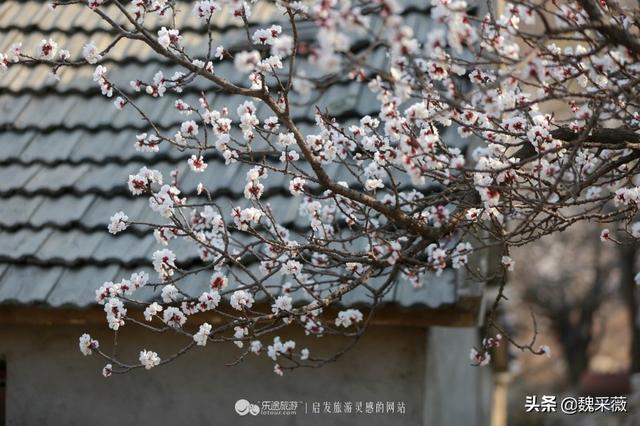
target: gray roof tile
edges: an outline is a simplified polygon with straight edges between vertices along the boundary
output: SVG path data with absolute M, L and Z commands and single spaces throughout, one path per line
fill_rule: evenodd
M 41 167 L 37 165 L 25 166 L 14 164 L 0 168 L 0 192 L 7 192 L 22 187 L 33 178 Z
M 15 196 L 11 198 L 11 202 L 0 202 L 0 224 L 4 226 L 9 227 L 15 224 L 30 222 L 34 214 L 40 207 L 45 200 L 43 197 L 35 197 Z
M 28 132 L 21 134 L 17 134 L 9 132 L 0 133 L 0 159 L 20 158 L 28 146 L 30 142 L 35 136 L 35 132 Z
M 74 197 L 68 196 L 48 198 L 40 196 L 32 199 L 40 201 L 38 207 L 28 219 L 28 222 L 36 226 L 41 226 L 45 224 L 62 224 L 70 222 L 84 222 L 88 210 L 95 201 L 96 197 L 92 195 L 85 195 L 81 197 Z M 26 219 L 22 217 L 22 222 Z M 25 197 L 20 198 L 25 199 Z
M 248 166 L 224 167 L 218 154 L 207 152 L 208 170 L 202 174 L 187 173 L 187 154 L 162 146 L 159 156 L 136 152 L 133 147 L 136 133 L 147 127 L 134 112 L 119 113 L 112 106 L 113 100 L 97 95 L 99 91 L 92 79 L 93 65 L 63 69 L 58 83 L 51 78 L 47 66 L 11 67 L 0 79 L 0 279 L 0 303 L 44 303 L 54 306 L 85 306 L 94 302 L 95 289 L 103 282 L 123 278 L 140 269 L 150 270 L 149 257 L 159 247 L 150 232 L 134 227 L 117 238 L 107 233 L 106 224 L 115 211 L 124 210 L 133 220 L 155 222 L 159 218 L 149 210 L 147 197 L 132 197 L 126 189 L 127 176 L 146 164 L 147 157 L 169 180 L 169 172 L 177 167 L 185 192 L 193 192 L 199 182 L 203 182 L 222 207 L 237 205 L 243 191 Z M 6 51 L 13 42 L 22 41 L 25 46 L 35 46 L 42 38 L 52 37 L 77 56 L 88 37 L 103 48 L 110 38 L 106 24 L 101 23 L 92 12 L 80 5 L 67 6 L 64 15 L 48 13 L 47 4 L 37 0 L 8 0 L 0 3 L 0 51 Z M 159 56 L 136 42 L 127 40 L 117 45 L 105 63 L 116 85 L 129 92 L 129 81 L 136 79 L 150 80 L 160 67 L 168 75 L 175 69 L 159 61 Z M 424 289 L 417 290 L 401 284 L 385 301 L 406 306 L 437 306 L 455 301 L 453 273 L 449 271 L 439 278 L 429 277 Z M 334 114 L 375 114 L 377 102 L 370 92 L 346 81 L 330 87 L 316 104 Z M 175 131 L 183 118 L 174 109 L 175 93 L 168 93 L 159 101 L 142 94 L 132 94 L 140 105 L 167 131 Z M 270 204 L 281 222 L 299 229 L 308 226 L 308 221 L 298 215 L 299 198 L 291 198 L 285 190 L 274 191 L 263 201 Z M 215 108 L 228 107 L 232 115 L 244 98 L 217 93 L 205 79 L 198 78 L 182 97 L 194 106 L 203 90 Z M 213 21 L 216 31 L 214 43 L 238 46 L 246 42 L 242 22 L 225 20 L 220 13 Z M 199 35 L 202 26 L 195 17 L 185 14 L 183 25 L 185 45 L 202 52 L 207 42 Z M 285 20 L 272 5 L 261 2 L 253 11 L 252 21 L 268 22 Z M 302 133 L 311 133 L 315 107 L 294 108 Z M 179 262 L 197 262 L 197 252 L 184 241 L 179 240 L 169 243 L 179 254 Z M 218 71 L 239 83 L 245 78 L 234 71 L 231 60 L 214 64 Z M 267 190 L 286 188 L 287 178 L 271 173 L 264 183 Z M 189 291 L 196 295 L 206 287 L 209 272 L 202 272 L 193 280 Z M 425 14 L 412 12 L 411 22 L 416 31 L 423 31 L 430 21 Z M 355 291 L 346 296 L 342 304 L 368 304 L 366 293 Z M 354 177 L 345 177 L 345 170 L 333 165 L 326 167 L 328 175 L 355 183 Z M 297 64 L 312 77 L 317 70 L 302 57 Z M 374 55 L 373 65 L 380 66 L 387 60 L 381 50 Z M 300 27 L 301 37 L 314 37 L 314 29 Z M 179 2 L 182 9 L 191 9 L 191 2 Z M 283 277 L 276 275 L 270 282 L 280 283 Z M 146 24 L 160 25 L 152 16 Z M 402 0 L 407 5 L 414 5 L 410 0 Z M 258 274 L 257 264 L 250 269 Z
M 35 304 L 46 303 L 48 295 L 58 282 L 64 270 L 62 267 L 51 267 L 43 268 L 35 266 L 10 266 L 2 275 L 2 279 L 0 282 L 0 300 L 6 303 Z
M 95 302 L 95 292 L 98 286 L 103 282 L 116 280 L 118 277 L 117 273 L 120 268 L 116 265 L 112 265 L 107 267 L 100 267 L 90 266 L 73 269 L 67 268 L 58 280 L 58 284 L 52 289 L 47 298 L 47 303 L 53 307 L 72 306 L 86 306 Z
M 16 232 L 6 232 L 2 234 L 2 243 L 0 246 L 0 257 L 18 258 L 35 254 L 53 231 L 49 230 L 34 231 L 27 229 L 23 229 Z
M 77 259 L 90 257 L 99 259 L 98 255 L 93 255 L 96 248 L 102 239 L 106 237 L 103 233 L 86 233 L 79 231 L 74 230 L 70 231 L 54 231 L 49 233 L 49 236 L 38 250 L 34 252 L 35 256 L 41 259 L 54 259 L 58 258 L 71 262 Z M 49 232 L 48 231 L 39 231 L 41 232 Z

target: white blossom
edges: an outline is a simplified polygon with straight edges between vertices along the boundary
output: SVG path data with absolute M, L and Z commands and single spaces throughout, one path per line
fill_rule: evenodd
M 99 53 L 99 51 L 93 41 L 89 41 L 88 43 L 84 45 L 82 50 L 82 54 L 85 60 L 90 64 L 95 64 L 103 58 Z
M 280 133 L 278 136 L 278 144 L 279 144 L 284 147 L 287 147 L 294 144 L 296 142 L 294 134 L 289 132 L 290 133 Z
M 365 183 L 365 188 L 369 191 L 374 191 L 378 189 L 384 188 L 384 185 L 381 179 L 367 179 Z
M 187 121 L 186 121 L 181 124 L 181 134 L 184 136 L 189 137 L 193 137 L 197 136 L 199 131 L 199 127 L 195 121 L 191 120 Z
M 306 184 L 306 180 L 302 178 L 298 177 L 294 177 L 291 181 L 289 185 L 289 189 L 292 195 L 297 196 L 304 194 L 304 187 Z
M 251 308 L 254 302 L 254 299 L 252 295 L 246 291 L 242 290 L 237 290 L 231 295 L 230 303 L 233 308 L 237 310 L 242 310 L 245 308 Z
M 113 103 L 115 108 L 120 111 L 122 111 L 124 108 L 127 102 L 125 99 L 119 96 L 118 96 Z
M 99 341 L 92 339 L 90 335 L 85 333 L 79 339 L 79 347 L 82 354 L 86 356 L 92 354 L 92 350 L 99 349 Z
M 273 369 L 274 373 L 280 376 L 283 376 L 284 374 L 284 373 L 281 366 L 279 364 L 275 364 Z
M 263 29 L 259 29 L 255 31 L 252 37 L 253 43 L 261 45 L 270 45 L 274 43 L 282 32 L 282 28 L 278 25 L 273 25 L 269 28 Z
M 199 173 L 205 171 L 208 165 L 204 161 L 203 156 L 199 155 L 201 156 L 192 155 L 188 161 L 188 163 L 192 171 Z
M 186 317 L 183 312 L 179 309 L 175 307 L 167 307 L 163 313 L 163 319 L 164 323 L 173 328 L 177 329 L 182 327 L 186 321 Z
M 139 172 L 135 175 L 129 175 L 128 186 L 133 195 L 139 195 L 143 193 L 150 188 L 151 184 L 163 184 L 162 175 L 157 170 L 149 169 L 142 167 Z
M 179 34 L 179 30 L 175 29 L 168 29 L 163 26 L 158 32 L 158 43 L 166 49 L 172 46 L 178 46 L 181 40 L 181 36 Z
M 103 367 L 102 372 L 103 377 L 107 378 L 111 376 L 113 371 L 113 368 L 111 363 L 108 363 Z
M 163 307 L 156 302 L 152 303 L 146 307 L 143 313 L 144 316 L 146 321 L 152 321 L 153 317 L 163 310 Z M 164 300 L 164 295 L 163 298 Z M 170 302 L 165 302 L 168 303 Z
M 239 52 L 235 55 L 234 62 L 235 68 L 240 72 L 246 74 L 252 72 L 260 60 L 260 55 L 258 51 L 254 50 L 255 51 L 247 51 Z
M 289 354 L 293 353 L 296 345 L 295 341 L 290 340 L 285 342 L 282 342 L 279 336 L 275 336 L 272 345 L 267 346 L 267 354 L 272 360 L 276 361 L 278 357 L 282 354 Z
M 205 292 L 200 296 L 198 300 L 200 304 L 200 310 L 204 312 L 210 310 L 215 309 L 219 304 L 221 297 L 218 291 L 213 290 L 209 292 Z
M 235 328 L 234 326 L 234 340 L 235 338 L 234 344 L 240 348 L 244 347 L 244 343 L 242 340 L 248 333 L 248 329 L 245 327 L 236 326 Z
M 58 58 L 59 60 L 64 62 L 69 60 L 71 56 L 70 52 L 68 50 L 64 49 L 60 49 L 58 52 Z
M 90 8 L 94 10 L 101 6 L 104 2 L 104 0 L 88 0 L 88 3 L 87 3 L 89 7 Z
M 202 1 L 197 1 L 194 5 L 193 10 L 193 14 L 201 19 L 206 22 L 210 19 L 219 8 L 218 2 L 207 0 Z
M 194 334 L 193 339 L 199 347 L 200 346 L 206 346 L 209 337 L 211 333 L 212 327 L 211 325 L 207 323 L 203 323 L 199 328 L 198 333 Z
M 139 355 L 139 362 L 143 365 L 145 369 L 149 370 L 154 367 L 160 364 L 160 359 L 157 353 L 152 351 L 142 350 Z
M 349 309 L 344 311 L 339 312 L 337 317 L 335 321 L 335 325 L 339 327 L 341 326 L 347 328 L 351 326 L 352 324 L 360 322 L 363 320 L 363 315 L 359 310 L 355 309 Z
M 153 253 L 153 264 L 154 268 L 161 278 L 164 279 L 170 278 L 174 273 L 176 266 L 174 262 L 176 258 L 175 253 L 169 249 L 161 249 L 163 250 L 158 250 Z
M 299 262 L 295 260 L 289 260 L 283 265 L 283 269 L 282 270 L 284 274 L 289 275 L 295 275 L 299 274 L 302 270 L 302 264 Z
M 292 310 L 292 298 L 287 295 L 282 295 L 277 297 L 272 307 L 272 311 L 274 314 L 278 314 L 282 311 L 288 312 Z
M 484 366 L 488 365 L 491 359 L 491 355 L 487 352 L 481 352 L 477 351 L 474 347 L 470 351 L 470 359 L 473 365 L 480 366 Z
M 364 269 L 362 264 L 358 262 L 347 262 L 345 265 L 347 270 L 358 275 L 362 273 Z
M 116 234 L 123 231 L 128 227 L 128 223 L 129 219 L 127 215 L 121 211 L 114 214 L 110 219 L 110 223 L 108 227 L 108 231 L 112 234 Z
M 54 59 L 58 49 L 58 44 L 51 38 L 47 40 L 43 39 L 40 43 L 37 51 L 35 56 L 42 58 L 40 59 L 50 60 Z
M 513 271 L 515 267 L 515 262 L 511 257 L 507 256 L 502 256 L 501 261 L 502 265 L 509 271 Z
M 246 209 L 241 210 L 238 208 L 233 209 L 232 216 L 233 216 L 235 225 L 241 230 L 247 231 L 250 225 L 254 225 L 258 223 L 258 222 L 262 216 L 262 212 L 255 208 L 251 207 Z
M 163 300 L 164 303 L 170 303 L 177 300 L 179 297 L 179 290 L 172 284 L 166 284 L 162 289 L 161 296 Z
M 257 355 L 261 352 L 262 348 L 262 344 L 260 341 L 256 340 L 255 340 L 251 342 L 250 347 L 251 352 L 252 352 Z
M 104 304 L 104 309 L 108 325 L 112 330 L 116 331 L 125 324 L 124 318 L 127 313 L 127 309 L 123 307 L 125 306 L 121 299 L 114 297 L 110 297 Z
M 219 272 L 214 272 L 211 277 L 210 280 L 210 287 L 215 290 L 222 290 L 228 286 L 228 278 L 223 274 Z

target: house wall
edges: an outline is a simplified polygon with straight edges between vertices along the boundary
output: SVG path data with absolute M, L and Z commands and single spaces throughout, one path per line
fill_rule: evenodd
M 458 404 L 475 404 L 468 395 L 457 401 L 447 397 L 446 392 L 459 396 L 472 389 L 463 379 L 465 372 L 476 374 L 468 364 L 448 365 L 446 357 L 433 360 L 441 365 L 427 367 L 427 333 L 421 328 L 372 327 L 359 343 L 340 360 L 321 369 L 300 369 L 280 377 L 272 372 L 272 361 L 265 356 L 250 356 L 241 366 L 224 367 L 241 352 L 232 345 L 217 345 L 192 351 L 171 364 L 148 371 L 139 370 L 105 379 L 101 376 L 103 361 L 97 356 L 83 357 L 77 347 L 78 336 L 86 331 L 100 340 L 102 349 L 111 350 L 113 338 L 102 326 L 34 326 L 2 325 L 0 329 L 0 355 L 7 360 L 6 425 L 138 425 L 213 424 L 236 425 L 368 425 L 482 425 L 482 422 L 458 423 L 454 415 L 442 416 L 443 411 L 460 411 Z M 128 325 L 120 332 L 118 352 L 133 362 L 140 347 L 155 350 L 163 357 L 185 342 L 176 336 L 150 334 Z M 405 402 L 406 414 L 365 415 L 345 414 L 305 414 L 305 404 L 310 412 L 313 402 L 382 401 Z M 242 398 L 258 403 L 263 400 L 300 401 L 298 416 L 238 416 L 234 409 L 235 402 Z M 304 336 L 295 336 L 319 356 L 317 347 L 343 343 L 331 338 L 305 340 Z M 447 333 L 439 332 L 440 345 L 447 345 Z M 446 382 L 447 372 L 457 370 L 454 381 Z M 424 384 L 433 384 L 427 396 Z M 433 412 L 433 421 L 425 410 Z
M 490 425 L 490 420 L 493 383 L 494 378 L 489 367 L 474 367 L 470 365 L 469 354 L 471 347 L 477 345 L 478 335 L 477 330 L 473 328 L 455 328 L 433 327 L 429 330 L 426 354 L 424 401 L 424 425 Z

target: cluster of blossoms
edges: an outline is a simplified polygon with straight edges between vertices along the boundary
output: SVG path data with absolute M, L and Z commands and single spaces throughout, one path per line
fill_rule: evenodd
M 289 295 L 285 294 L 284 295 L 278 296 L 272 306 L 272 311 L 274 314 L 278 314 L 281 312 L 287 312 L 291 311 L 292 307 L 292 299 Z
M 133 195 L 140 195 L 146 191 L 150 190 L 152 184 L 157 184 L 161 186 L 163 181 L 161 173 L 155 170 L 144 167 L 135 175 L 130 175 L 128 181 L 128 185 L 129 189 Z
M 120 211 L 114 214 L 110 219 L 110 223 L 108 227 L 108 231 L 112 234 L 116 234 L 125 230 L 128 226 L 128 222 L 129 218 L 124 212 Z
M 344 311 L 339 312 L 337 317 L 335 321 L 335 325 L 339 327 L 341 326 L 347 328 L 351 326 L 352 324 L 360 322 L 363 320 L 363 314 L 359 310 L 355 309 L 349 309 Z
M 147 135 L 147 133 L 143 133 L 136 136 L 136 140 L 135 147 L 136 151 L 145 152 L 158 152 L 159 150 L 160 139 L 155 135 Z M 122 108 L 118 107 L 118 109 L 122 109 L 124 106 L 123 104 Z
M 112 297 L 105 301 L 104 306 L 104 310 L 106 314 L 106 319 L 109 326 L 112 330 L 117 331 L 120 327 L 125 325 L 125 318 L 127 314 L 127 310 L 124 306 L 123 302 L 120 298 Z
M 391 285 L 411 285 L 418 291 L 449 268 L 478 277 L 469 260 L 477 251 L 498 245 L 505 248 L 498 258 L 503 272 L 515 269 L 508 251 L 582 220 L 622 223 L 629 237 L 640 238 L 640 226 L 635 218 L 640 197 L 637 167 L 640 139 L 639 44 L 629 35 L 638 29 L 637 8 L 620 13 L 601 1 L 589 8 L 571 1 L 558 5 L 525 1 L 506 5 L 503 12 L 480 16 L 463 0 L 431 0 L 431 29 L 419 38 L 405 16 L 412 13 L 393 0 L 358 3 L 332 1 L 268 2 L 282 20 L 267 25 L 252 18 L 253 1 L 196 1 L 191 10 L 183 12 L 168 0 L 133 0 L 125 17 L 134 26 L 143 26 L 151 14 L 159 25 L 135 36 L 181 70 L 158 69 L 151 78 L 130 81 L 130 87 L 117 87 L 101 61 L 111 50 L 88 41 L 79 53 L 85 63 L 95 65 L 93 77 L 105 97 L 116 95 L 115 109 L 138 112 L 149 126 L 132 141 L 137 150 L 153 155 L 166 145 L 187 153 L 184 169 L 202 179 L 196 190 L 182 187 L 176 170 L 167 183 L 159 171 L 144 167 L 127 179 L 132 196 L 145 196 L 159 223 L 151 224 L 159 248 L 151 259 L 158 283 L 141 274 L 116 284 L 106 282 L 96 293 L 112 330 L 124 326 L 132 302 L 143 304 L 145 320 L 189 337 L 189 345 L 204 346 L 209 342 L 231 341 L 244 351 L 263 353 L 260 337 L 285 325 L 302 328 L 309 337 L 338 332 L 358 336 L 364 318 L 360 310 L 346 309 L 330 320 L 324 310 L 352 291 L 368 292 L 379 302 Z M 52 39 L 44 39 L 27 54 L 18 43 L 0 55 L 0 71 L 21 63 L 44 62 L 56 69 L 69 65 L 71 54 Z M 296 342 L 277 338 L 267 348 L 277 374 L 310 361 L 307 350 L 295 352 Z M 213 47 L 211 20 L 221 18 L 246 26 L 246 44 Z M 138 98 L 161 102 L 169 97 L 172 111 L 183 118 L 169 131 L 155 123 Z M 205 51 L 191 51 L 191 35 L 174 25 L 190 12 L 209 34 Z M 219 328 L 188 318 L 202 312 L 220 310 L 229 323 Z M 121 211 L 114 214 L 107 229 L 114 235 L 137 223 Z M 501 340 L 495 337 L 470 353 L 473 365 L 489 363 L 488 351 Z M 185 261 L 175 239 L 190 243 L 201 262 L 197 266 Z M 244 190 L 235 191 L 235 182 L 218 182 L 222 166 L 235 168 L 232 179 L 244 178 Z M 161 362 L 156 353 L 144 350 L 139 365 L 149 369 Z M 137 302 L 134 292 L 143 287 L 154 291 L 155 301 Z M 83 335 L 80 349 L 87 355 L 98 343 Z M 234 100 L 214 108 L 218 93 L 233 95 Z M 549 29 L 543 37 L 534 30 L 541 15 Z M 210 282 L 207 291 L 193 291 L 189 282 Z M 232 203 L 223 202 L 214 185 L 231 194 Z M 603 230 L 602 241 L 618 242 L 612 230 Z M 90 0 L 87 7 L 104 11 L 102 0 Z M 194 82 L 207 81 L 212 90 L 189 87 Z M 363 95 L 351 104 L 351 86 Z M 336 102 L 328 96 L 339 92 L 346 94 Z M 226 62 L 233 66 L 230 74 L 221 73 Z M 211 278 L 199 279 L 204 270 Z
M 193 14 L 197 16 L 203 20 L 203 21 L 207 21 L 213 17 L 215 13 L 219 8 L 217 2 L 208 0 L 199 1 L 194 4 L 193 10 Z
M 244 209 L 238 207 L 233 209 L 232 214 L 233 219 L 235 224 L 239 229 L 244 231 L 248 230 L 250 226 L 258 223 L 263 215 L 263 212 L 257 209 L 252 207 Z
M 170 249 L 163 249 L 157 251 L 153 253 L 153 266 L 156 271 L 160 277 L 163 281 L 168 279 L 173 276 L 174 272 L 176 268 L 175 262 L 176 256 Z M 167 298 L 164 295 L 168 285 L 163 291 L 163 298 Z
M 231 305 L 234 309 L 239 310 L 247 309 L 253 307 L 254 299 L 251 293 L 243 290 L 237 290 L 231 295 L 230 302 Z
M 499 346 L 502 339 L 502 335 L 498 334 L 494 337 L 490 337 L 483 339 L 481 349 L 472 348 L 470 352 L 470 359 L 473 365 L 482 366 L 488 365 L 491 359 L 490 350 L 491 350 Z
M 92 40 L 83 46 L 82 53 L 83 58 L 90 64 L 94 64 L 101 60 L 102 57 L 97 47 Z
M 244 190 L 244 194 L 245 198 L 251 200 L 255 199 L 256 200 L 261 198 L 263 194 L 264 190 L 264 186 L 261 182 L 262 179 L 266 179 L 268 176 L 265 168 L 257 166 L 247 172 L 247 183 Z
M 197 333 L 193 335 L 193 340 L 195 341 L 197 345 L 202 346 L 206 346 L 206 344 L 208 340 L 209 335 L 211 334 L 212 327 L 209 323 L 205 323 L 200 326 L 200 327 Z
M 99 349 L 99 341 L 92 339 L 90 335 L 85 333 L 79 339 L 79 347 L 82 354 L 86 356 L 91 355 L 93 350 Z
M 139 355 L 139 360 L 141 364 L 144 368 L 148 370 L 160 364 L 161 360 L 156 352 L 144 350 L 142 350 Z
M 501 260 L 501 264 L 509 271 L 514 271 L 515 267 L 515 261 L 509 256 L 502 256 Z
M 158 32 L 158 43 L 166 49 L 172 46 L 178 48 L 182 38 L 179 34 L 179 30 L 175 29 L 167 29 L 166 27 L 162 27 Z
M 102 95 L 109 97 L 113 97 L 113 87 L 106 77 L 107 68 L 101 65 L 98 65 L 95 70 L 93 77 L 93 80 L 98 83 L 101 89 Z

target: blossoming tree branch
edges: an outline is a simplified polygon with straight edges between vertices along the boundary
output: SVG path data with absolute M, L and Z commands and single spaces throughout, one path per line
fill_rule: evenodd
M 114 34 L 108 45 L 98 47 L 89 39 L 81 52 L 70 52 L 50 38 L 33 47 L 18 43 L 0 55 L 0 68 L 47 63 L 54 78 L 66 68 L 95 63 L 94 81 L 117 109 L 137 114 L 149 130 L 131 141 L 137 150 L 154 154 L 163 144 L 191 153 L 188 173 L 200 173 L 208 167 L 248 167 L 243 199 L 226 206 L 211 196 L 204 180 L 192 195 L 181 191 L 178 173 L 165 176 L 150 167 L 132 171 L 127 184 L 133 196 L 148 197 L 148 207 L 158 214 L 156 223 L 137 223 L 124 212 L 115 212 L 107 229 L 115 235 L 133 225 L 150 227 L 161 246 L 151 258 L 157 277 L 142 272 L 100 286 L 95 300 L 103 305 L 109 327 L 115 331 L 132 323 L 157 332 L 170 330 L 184 337 L 184 347 L 176 353 L 160 355 L 144 347 L 136 361 L 113 357 L 86 333 L 80 339 L 80 350 L 87 355 L 96 352 L 107 359 L 104 375 L 164 364 L 199 346 L 234 343 L 240 348 L 238 362 L 252 353 L 272 357 L 275 372 L 329 362 L 348 349 L 324 357 L 276 335 L 289 328 L 298 328 L 313 336 L 347 335 L 357 341 L 382 298 L 396 286 L 422 286 L 425 274 L 439 274 L 447 268 L 466 269 L 470 278 L 488 279 L 467 263 L 472 253 L 500 249 L 501 264 L 492 272 L 502 278 L 514 266 L 508 251 L 585 220 L 614 224 L 618 233 L 604 229 L 601 239 L 624 244 L 621 237 L 640 238 L 640 226 L 633 223 L 638 201 L 640 50 L 639 7 L 607 0 L 549 1 L 468 4 L 460 0 L 432 0 L 430 31 L 419 40 L 395 0 L 333 1 L 270 1 L 280 20 L 257 28 L 251 13 L 256 1 L 196 1 L 191 10 L 181 10 L 173 0 L 61 0 L 52 2 L 52 13 L 65 14 L 65 5 L 81 3 L 99 16 Z M 291 112 L 301 107 L 294 97 L 322 93 L 331 84 L 342 80 L 357 84 L 377 98 L 380 114 L 341 121 L 310 99 L 306 104 L 316 111 L 312 131 L 301 129 Z M 129 39 L 147 47 L 180 71 L 170 75 L 160 67 L 152 81 L 133 80 L 128 87 L 118 87 L 111 77 L 119 72 L 101 63 L 119 42 Z M 305 229 L 288 229 L 264 199 L 265 181 L 279 178 L 292 197 L 301 197 L 299 213 L 307 220 Z M 135 100 L 146 97 L 159 99 L 175 95 L 174 107 L 185 117 L 179 128 L 165 132 Z M 193 13 L 200 19 L 207 55 L 195 57 L 186 47 L 176 16 Z M 212 20 L 221 14 L 245 28 L 246 37 L 232 45 L 215 45 Z M 172 239 L 186 239 L 198 252 L 202 262 L 191 269 L 181 267 L 170 247 Z M 371 299 L 371 310 L 331 310 L 346 294 L 365 290 Z M 224 93 L 245 98 L 236 111 L 213 108 L 213 93 Z M 180 94 L 197 79 L 209 83 L 197 103 L 187 103 Z M 486 364 L 489 349 L 499 343 L 500 334 L 472 350 L 473 364 Z M 224 318 L 220 324 L 197 323 L 193 314 L 212 310 Z M 206 271 L 209 291 L 194 296 L 189 289 Z M 244 82 L 216 70 L 222 61 L 231 61 Z M 152 289 L 157 296 L 152 304 L 136 297 L 140 288 Z M 334 164 L 346 170 L 347 179 L 334 180 L 327 171 Z M 299 66 L 302 60 L 311 63 L 321 76 L 309 76 Z M 547 348 L 519 344 L 508 337 L 512 344 L 537 354 Z M 301 38 L 300 25 L 313 29 L 313 37 Z M 127 314 L 134 306 L 144 311 L 144 319 Z M 146 24 L 152 14 L 161 18 L 161 27 Z M 224 166 L 206 164 L 215 155 L 224 159 Z M 359 50 L 351 49 L 353 39 L 364 40 Z M 373 30 L 372 20 L 381 20 L 380 30 Z M 372 57 L 383 51 L 383 65 Z

